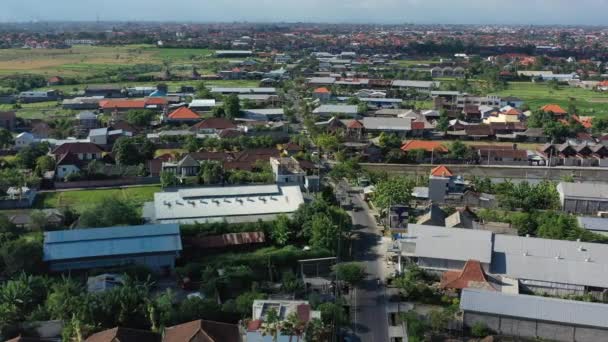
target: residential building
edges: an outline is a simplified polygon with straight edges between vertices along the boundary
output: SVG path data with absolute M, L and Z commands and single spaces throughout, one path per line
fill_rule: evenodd
M 85 339 L 84 342 L 121 342 L 125 341 L 152 342 L 161 342 L 161 335 L 150 331 L 120 327 L 116 327 L 116 328 L 104 330 L 93 334 Z
M 138 110 L 147 109 L 159 111 L 165 107 L 168 103 L 166 99 L 162 98 L 149 98 L 145 99 L 106 99 L 99 102 L 99 108 L 106 114 L 121 114 L 131 110 Z M 113 119 L 118 120 L 118 117 Z
M 569 213 L 588 215 L 595 215 L 600 212 L 608 212 L 608 184 L 598 183 L 575 183 L 561 182 L 557 185 L 557 189 L 559 196 L 562 210 Z
M 314 318 L 320 319 L 320 311 L 313 311 L 308 301 L 286 300 L 254 300 L 252 308 L 252 320 L 248 322 L 245 340 L 247 341 L 264 342 L 305 340 L 305 326 Z M 268 314 L 271 310 L 277 314 L 280 321 L 286 321 L 290 315 L 296 315 L 299 321 L 305 325 L 299 332 L 294 335 L 290 335 L 284 331 L 280 331 L 276 339 L 273 336 L 263 333 L 264 322 L 267 318 Z
M 276 95 L 276 88 L 272 87 L 258 87 L 260 88 L 252 87 L 236 87 L 232 88 L 222 87 L 212 87 L 210 92 L 224 95 L 237 94 L 261 94 Z
M 272 220 L 281 214 L 291 215 L 304 202 L 300 186 L 283 186 L 274 184 L 270 185 L 240 186 L 191 188 L 155 193 L 154 202 L 147 202 L 144 208 L 144 216 L 147 220 L 159 223 L 178 223 L 185 224 L 226 221 L 234 223 L 243 222 L 255 222 L 259 220 Z
M 587 142 L 581 143 L 570 141 L 568 141 L 562 144 L 546 144 L 540 147 L 538 151 L 541 157 L 543 157 L 546 165 L 555 166 L 595 166 L 604 167 L 608 166 L 608 147 L 602 144 L 591 143 Z
M 189 108 L 184 106 L 179 108 L 175 110 L 162 119 L 165 121 L 171 123 L 191 123 L 200 121 L 202 119 L 199 114 L 195 112 Z
M 517 144 L 512 147 L 499 145 L 483 145 L 481 146 L 474 146 L 478 155 L 479 163 L 483 165 L 520 165 L 524 166 L 530 164 L 528 160 L 528 151 L 517 149 Z
M 16 150 L 17 149 L 21 149 L 30 145 L 37 141 L 37 140 L 34 136 L 34 135 L 28 132 L 22 132 L 16 136 L 14 140 Z
M 253 51 L 249 50 L 218 50 L 215 52 L 215 56 L 219 58 L 228 58 L 247 57 L 252 57 L 253 55 Z
M 62 102 L 62 109 L 81 110 L 94 110 L 99 108 L 99 102 L 105 98 L 102 96 L 95 96 L 93 97 L 76 97 L 72 99 L 64 99 Z
M 18 98 L 23 103 L 33 103 L 40 102 L 55 101 L 60 99 L 60 94 L 55 90 L 47 90 L 45 91 L 26 91 L 19 93 Z
M 433 89 L 437 89 L 440 85 L 440 82 L 430 81 L 403 80 L 395 80 L 390 84 L 395 88 L 406 89 L 410 89 L 419 91 L 425 93 L 430 93 Z
M 116 85 L 89 85 L 85 88 L 84 95 L 87 97 L 95 97 L 99 96 L 105 98 L 118 98 L 125 97 L 121 87 Z
M 446 199 L 455 195 L 460 197 L 464 192 L 466 183 L 462 177 L 454 175 L 447 167 L 441 165 L 431 170 L 429 180 L 429 199 L 434 203 L 445 203 Z
M 204 320 L 198 320 L 168 327 L 163 330 L 162 342 L 239 342 L 243 341 L 239 327 L 237 325 L 219 322 Z
M 162 225 L 148 225 L 117 227 L 79 229 L 56 231 L 49 231 L 44 233 L 43 260 L 48 263 L 51 270 L 56 272 L 131 265 L 141 265 L 158 272 L 170 273 L 175 265 L 175 260 L 179 255 L 182 248 L 179 225 L 175 224 Z
M 214 99 L 194 99 L 189 103 L 189 108 L 197 112 L 211 112 L 214 108 L 219 106 L 221 102 L 218 102 Z
M 330 90 L 328 88 L 324 87 L 319 87 L 314 90 L 312 95 L 314 99 L 317 99 L 322 102 L 327 102 L 331 99 L 332 95 Z
M 263 109 L 247 109 L 241 110 L 242 115 L 243 113 L 243 118 L 250 120 L 259 121 L 279 121 L 283 120 L 284 116 L 284 112 L 283 108 L 265 108 Z
M 76 115 L 76 119 L 78 120 L 78 125 L 81 129 L 86 130 L 94 129 L 98 127 L 99 127 L 99 123 L 97 115 L 95 113 L 88 111 L 84 111 L 82 112 L 81 112 Z
M 463 312 L 463 322 L 466 327 L 471 328 L 477 324 L 481 324 L 497 334 L 535 340 L 547 340 L 565 342 L 595 342 L 605 340 L 608 333 L 608 305 L 604 304 L 528 295 L 512 294 L 468 288 L 463 289 L 460 302 L 460 307 Z
M 323 117 L 343 116 L 346 117 L 355 117 L 359 114 L 357 105 L 322 105 L 313 110 L 313 114 Z
M 103 150 L 96 144 L 89 142 L 73 142 L 68 143 L 64 143 L 55 148 L 51 153 L 54 157 L 56 162 L 56 177 L 59 179 L 63 179 L 73 173 L 76 173 L 83 169 L 91 160 L 101 160 L 103 157 Z
M 541 107 L 540 110 L 544 111 L 546 113 L 554 114 L 553 115 L 556 120 L 560 119 L 564 119 L 568 113 L 567 111 L 560 106 L 556 104 L 548 104 L 546 105 Z
M 306 176 L 306 172 L 300 167 L 300 163 L 293 157 L 282 157 L 278 158 L 270 157 L 270 163 L 275 177 L 275 181 L 277 184 L 294 185 L 304 186 Z
M 394 118 L 372 117 L 363 117 L 362 124 L 365 131 L 366 132 L 374 134 L 379 134 L 383 132 L 396 134 L 403 138 L 409 135 L 413 135 L 413 124 L 412 119 L 408 118 Z M 422 135 L 419 131 L 417 135 Z
M 408 140 L 400 149 L 407 154 L 411 153 L 415 151 L 424 151 L 424 161 L 430 161 L 432 164 L 434 160 L 440 159 L 444 155 L 448 153 L 448 148 L 440 142 L 433 141 L 415 140 Z
M 220 118 L 212 117 L 203 120 L 190 127 L 190 129 L 199 133 L 208 134 L 218 134 L 224 130 L 233 130 L 237 129 L 237 126 L 229 120 L 225 118 Z

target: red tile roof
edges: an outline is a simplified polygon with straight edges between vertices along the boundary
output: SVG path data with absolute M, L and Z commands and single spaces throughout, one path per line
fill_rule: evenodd
M 422 130 L 426 127 L 425 126 L 424 122 L 414 121 L 412 122 L 411 123 L 411 128 L 414 130 Z
M 563 108 L 556 104 L 548 104 L 542 107 L 541 106 L 541 110 L 545 112 L 551 112 L 558 115 L 563 115 L 567 114 L 567 110 L 566 112 Z
M 187 107 L 181 107 L 171 113 L 167 116 L 171 119 L 178 120 L 196 120 L 200 119 L 200 116 L 196 113 Z
M 146 105 L 146 101 L 142 100 L 103 100 L 99 102 L 100 109 L 115 109 L 113 108 L 122 109 L 143 109 Z
M 327 94 L 331 92 L 325 87 L 321 87 L 316 89 L 315 88 L 314 93 L 321 94 Z
M 169 327 L 164 330 L 163 342 L 237 342 L 241 341 L 238 325 L 212 321 L 202 320 L 197 320 L 195 321 L 189 322 Z
M 443 165 L 441 165 L 431 170 L 431 176 L 440 177 L 449 177 L 453 176 L 453 174 L 451 170 L 445 166 Z
M 406 152 L 420 149 L 424 150 L 428 152 L 433 152 L 431 151 L 442 153 L 447 153 L 448 149 L 442 144 L 438 142 L 432 141 L 415 140 L 411 140 L 402 145 L 401 149 Z
M 522 114 L 522 112 L 514 108 L 511 108 L 511 109 L 503 113 L 503 114 L 508 115 L 514 115 L 518 116 Z
M 469 287 L 475 287 L 477 288 L 482 287 L 488 289 L 495 290 L 489 283 L 480 262 L 476 260 L 468 260 L 461 271 L 448 271 L 443 274 L 440 285 L 442 288 L 461 289 Z
M 202 121 L 192 126 L 191 129 L 195 130 L 204 129 L 214 129 L 218 130 L 231 129 L 236 129 L 237 126 L 227 119 L 223 118 L 219 118 L 213 117 L 214 118 L 209 118 Z
M 57 155 L 62 155 L 68 153 L 80 154 L 81 153 L 101 153 L 104 151 L 97 145 L 92 143 L 86 142 L 76 142 L 74 143 L 65 143 L 55 148 L 52 152 L 52 154 Z
M 88 337 L 84 342 L 103 342 L 126 341 L 157 342 L 161 342 L 161 336 L 158 334 L 149 331 L 134 329 L 118 327 L 111 329 L 105 330 L 94 334 Z
M 348 123 L 347 128 L 352 129 L 362 129 L 364 127 L 362 123 L 360 121 L 356 120 L 353 120 Z

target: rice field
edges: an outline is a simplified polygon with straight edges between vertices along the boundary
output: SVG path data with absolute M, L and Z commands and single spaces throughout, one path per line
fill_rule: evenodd
M 501 96 L 513 96 L 521 98 L 531 109 L 535 109 L 547 104 L 554 103 L 559 105 L 566 109 L 570 103 L 573 103 L 577 108 L 580 115 L 608 115 L 608 93 L 597 92 L 592 90 L 566 86 L 562 86 L 558 89 L 551 89 L 546 83 L 518 82 L 510 82 L 508 88 L 495 94 Z

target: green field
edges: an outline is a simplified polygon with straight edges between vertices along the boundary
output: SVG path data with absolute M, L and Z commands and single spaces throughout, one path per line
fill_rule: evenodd
M 570 102 L 574 103 L 578 110 L 580 115 L 608 115 L 608 93 L 602 93 L 587 89 L 564 86 L 560 86 L 558 90 L 551 89 L 547 84 L 542 83 L 520 82 L 510 82 L 508 89 L 494 94 L 501 96 L 513 96 L 521 98 L 531 109 L 535 109 L 547 104 L 553 103 L 558 104 L 566 110 Z
M 255 87 L 259 86 L 259 81 L 255 80 L 214 80 L 204 82 L 207 86 L 230 87 Z M 71 93 L 84 90 L 89 85 L 105 85 L 103 84 L 92 83 L 90 84 L 68 85 L 54 86 L 41 88 L 39 89 L 46 90 L 51 89 L 60 90 L 66 93 Z M 177 91 L 180 86 L 185 85 L 191 85 L 195 86 L 201 81 L 189 80 L 187 81 L 170 81 L 162 82 L 169 86 L 169 91 Z M 116 85 L 123 87 L 148 86 L 153 87 L 160 82 L 127 82 L 125 83 L 113 83 Z
M 78 111 L 67 110 L 63 109 L 56 101 L 50 101 L 48 102 L 33 103 L 21 104 L 21 109 L 14 109 L 12 105 L 0 105 L 0 111 L 15 111 L 17 116 L 24 119 L 46 119 L 62 117 L 73 117 Z
M 140 187 L 135 187 L 112 189 L 84 190 L 50 192 L 40 193 L 37 198 L 36 207 L 41 209 L 44 208 L 56 208 L 69 207 L 79 212 L 89 207 L 99 205 L 102 199 L 108 197 L 115 197 L 128 200 L 138 206 L 142 206 L 144 202 L 152 201 L 154 197 L 154 193 L 161 191 L 160 186 L 142 186 Z
M 90 76 L 98 73 L 127 66 L 144 65 L 142 64 L 162 66 L 167 62 L 174 74 L 189 73 L 194 65 L 202 73 L 210 72 L 212 68 L 228 61 L 219 59 L 213 57 L 213 50 L 205 49 L 159 48 L 152 45 L 127 45 L 125 46 L 77 46 L 67 49 L 4 49 L 0 51 L 0 75 L 7 74 L 24 73 L 37 74 L 45 76 L 82 77 Z

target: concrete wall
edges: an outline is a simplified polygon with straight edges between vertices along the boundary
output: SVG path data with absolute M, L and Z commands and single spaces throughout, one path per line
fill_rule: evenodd
M 550 180 L 561 181 L 564 176 L 573 176 L 576 180 L 605 183 L 608 182 L 608 168 L 592 167 L 594 168 L 574 167 L 556 167 L 522 166 L 505 166 L 471 165 L 447 165 L 455 174 L 465 176 L 471 176 L 497 178 L 540 180 L 546 179 Z M 428 176 L 432 168 L 438 165 L 420 164 L 391 164 L 369 163 L 362 163 L 361 166 L 368 170 L 423 176 Z
M 465 312 L 463 318 L 464 325 L 469 328 L 479 321 L 491 330 L 500 334 L 517 337 L 548 340 L 563 342 L 593 342 L 608 341 L 608 330 L 599 328 L 583 327 L 574 325 L 555 323 L 533 320 L 473 312 Z

